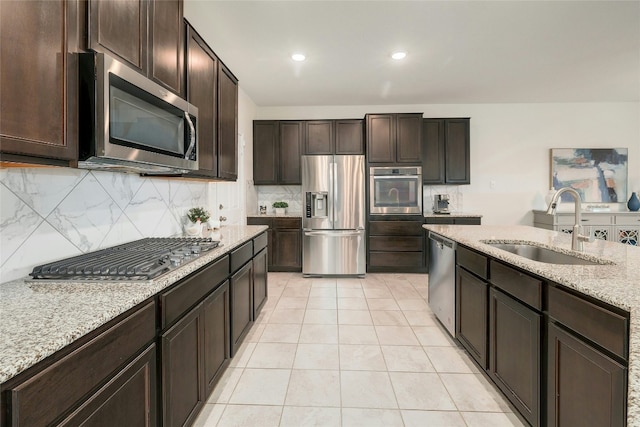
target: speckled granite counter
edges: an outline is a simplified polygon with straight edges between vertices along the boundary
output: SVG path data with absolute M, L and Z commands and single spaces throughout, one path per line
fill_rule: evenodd
M 439 218 L 458 217 L 481 218 L 482 218 L 482 215 L 478 214 L 471 213 L 457 212 L 453 212 L 446 214 L 440 214 L 431 212 L 427 212 L 422 215 L 426 218 Z
M 289 213 L 281 215 L 276 214 L 272 213 L 266 214 L 257 214 L 247 215 L 248 218 L 272 218 L 276 217 L 293 218 L 301 218 L 302 214 L 298 212 L 299 213 Z
M 640 247 L 626 245 L 600 240 L 584 244 L 584 256 L 608 260 L 614 263 L 609 265 L 567 265 L 549 264 L 533 261 L 495 248 L 481 242 L 481 240 L 524 241 L 537 243 L 566 252 L 571 252 L 571 236 L 563 233 L 525 226 L 424 225 L 423 227 L 462 244 L 542 277 L 596 298 L 630 312 L 629 386 L 628 391 L 628 426 L 640 426 Z
M 220 231 L 222 245 L 193 261 L 154 280 L 138 282 L 125 281 L 119 282 L 28 282 L 22 279 L 0 284 L 0 383 L 4 382 L 126 311 L 203 266 L 220 257 L 264 231 L 268 227 L 259 225 L 255 226 L 224 226 Z

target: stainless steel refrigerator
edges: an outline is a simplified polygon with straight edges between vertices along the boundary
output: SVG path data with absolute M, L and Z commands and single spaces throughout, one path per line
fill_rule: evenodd
M 315 276 L 364 276 L 366 271 L 365 232 L 365 158 L 361 155 L 336 155 L 334 156 L 302 156 L 303 238 L 303 273 L 304 277 Z

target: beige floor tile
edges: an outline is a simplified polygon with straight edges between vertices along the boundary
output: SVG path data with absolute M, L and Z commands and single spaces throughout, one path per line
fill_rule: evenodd
M 514 413 L 502 413 L 480 412 L 460 412 L 468 427 L 524 427 L 526 426 Z
M 337 324 L 337 310 L 315 310 L 307 309 L 305 315 L 303 323 L 308 324 Z
M 337 298 L 338 305 L 338 309 L 347 310 L 369 310 L 366 299 L 364 298 Z
M 250 358 L 252 353 L 255 348 L 256 344 L 255 342 L 246 342 L 245 340 L 237 350 L 233 358 L 232 358 L 229 367 L 245 367 L 247 363 Z
M 378 338 L 381 345 L 419 345 L 419 342 L 410 326 L 391 326 L 377 325 L 375 327 Z
M 394 298 L 398 300 L 411 299 L 422 299 L 421 295 L 411 286 L 407 286 L 399 287 L 391 285 L 388 285 L 391 292 Z
M 364 294 L 367 299 L 393 299 L 393 295 L 386 286 L 380 287 L 363 287 Z
M 408 326 L 408 323 L 402 311 L 396 310 L 386 310 L 382 311 L 376 310 L 371 310 L 370 312 L 374 325 L 399 326 Z M 375 301 L 374 299 L 369 301 Z
M 344 288 L 361 289 L 362 287 L 360 278 L 340 278 L 336 279 L 336 284 L 337 288 Z
M 312 289 L 315 288 L 336 288 L 336 281 L 335 279 L 323 278 L 314 278 L 309 280 L 311 280 L 311 285 Z
M 229 404 L 266 405 L 283 405 L 284 403 L 291 372 L 289 369 L 251 369 L 247 368 L 243 372 L 229 400 Z
M 403 312 L 408 321 L 411 326 L 436 326 L 438 325 L 437 321 L 435 317 L 432 313 L 430 309 L 425 310 L 408 310 Z
M 376 409 L 354 408 L 342 408 L 342 427 L 404 427 L 401 415 L 399 410 L 389 409 Z
M 398 407 L 389 376 L 388 372 L 360 371 L 346 371 L 342 370 L 340 377 L 341 383 L 342 403 L 342 407 L 367 408 L 394 409 Z
M 426 301 L 422 298 L 418 296 L 417 298 L 409 298 L 397 299 L 398 304 L 403 311 L 423 311 L 428 309 L 428 305 Z
M 340 369 L 340 364 L 339 353 L 337 344 L 298 344 L 295 359 L 293 366 L 294 369 L 313 369 L 322 370 L 320 369 L 336 370 Z
M 282 297 L 302 297 L 306 298 L 310 296 L 309 295 L 311 288 L 309 284 L 309 286 L 295 285 L 288 284 L 282 293 Z
M 258 342 L 265 328 L 266 324 L 264 323 L 260 324 L 256 323 L 251 329 L 247 335 L 245 339 L 245 342 Z
M 282 416 L 279 427 L 341 427 L 341 412 L 340 408 L 312 407 L 285 406 L 283 410 Z
M 271 427 L 278 427 L 282 411 L 282 406 L 266 406 L 244 405 L 227 405 L 222 415 L 217 427 L 246 427 L 250 426 Z
M 417 373 L 391 372 L 389 373 L 398 403 L 400 409 L 444 410 L 456 410 L 456 407 L 439 377 L 437 373 Z
M 360 370 L 377 371 L 386 371 L 385 359 L 379 345 L 339 345 L 340 355 L 340 369 L 345 370 L 351 370 L 356 371 Z
M 422 346 L 456 346 L 456 344 L 453 340 L 443 328 L 436 326 L 413 326 L 414 332 Z
M 337 289 L 337 296 L 340 298 L 364 298 L 365 296 L 363 291 L 361 287 L 356 288 L 354 287 L 344 287 L 338 286 Z
M 237 368 L 229 367 L 222 376 L 216 385 L 212 393 L 206 402 L 211 404 L 218 403 L 224 404 L 228 402 L 244 370 L 243 368 Z
M 338 344 L 338 325 L 332 325 L 308 324 L 303 324 L 299 339 L 299 343 Z
M 384 356 L 388 371 L 417 372 L 435 372 L 435 370 L 428 358 L 422 347 L 418 346 L 382 346 L 382 351 Z
M 425 346 L 424 349 L 437 372 L 448 373 L 472 373 L 477 372 L 477 370 L 468 356 L 463 350 L 456 347 L 435 347 Z
M 492 393 L 479 378 L 480 374 L 439 374 L 447 390 L 452 397 L 458 410 L 463 411 L 505 412 L 509 410 L 503 399 L 494 392 Z
M 402 410 L 401 412 L 405 427 L 468 427 L 458 411 L 431 411 L 409 410 Z
M 384 310 L 388 311 L 389 310 L 400 310 L 400 308 L 396 303 L 395 299 L 391 298 L 367 298 L 368 309 L 373 310 L 379 311 Z
M 332 407 L 340 407 L 340 371 L 316 370 L 299 370 L 295 369 L 291 371 L 291 377 L 285 402 L 287 406 L 309 406 Z
M 353 325 L 371 325 L 373 324 L 369 310 L 338 310 L 338 324 Z
M 301 325 L 295 324 L 267 324 L 260 338 L 259 342 L 269 342 L 292 343 L 297 343 L 299 339 L 301 329 Z
M 306 309 L 330 309 L 337 310 L 337 297 L 310 297 Z
M 277 309 L 273 311 L 273 312 L 268 321 L 268 323 L 276 324 L 298 324 L 302 323 L 305 313 L 305 309 Z
M 338 330 L 340 344 L 379 344 L 379 343 L 374 326 L 356 325 L 339 325 Z
M 281 297 L 278 301 L 276 305 L 275 309 L 305 309 L 307 304 L 308 298 L 304 297 Z
M 283 343 L 268 343 L 264 342 L 257 344 L 246 366 L 249 368 L 284 368 L 291 369 L 293 365 L 294 359 L 296 354 L 297 344 Z
M 221 404 L 205 404 L 193 425 L 193 427 L 215 427 L 217 424 L 226 406 L 227 405 Z
M 312 297 L 336 298 L 337 296 L 337 291 L 335 287 L 335 286 L 331 287 L 312 287 L 312 288 L 309 295 L 310 299 Z

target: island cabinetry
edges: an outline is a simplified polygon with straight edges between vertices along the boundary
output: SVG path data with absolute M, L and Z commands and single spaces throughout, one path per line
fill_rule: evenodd
M 537 279 L 491 259 L 490 264 L 490 279 L 491 287 L 489 297 L 489 361 L 488 374 L 504 394 L 533 427 L 541 426 L 541 351 L 542 305 L 543 283 Z
M 486 257 L 459 245 L 455 256 L 457 261 L 456 272 L 456 337 L 480 366 L 486 370 L 488 366 L 488 295 L 489 287 L 487 282 L 488 268 L 488 261 Z
M 422 159 L 421 151 L 422 119 L 422 113 L 410 113 L 408 114 L 367 114 L 365 118 L 366 123 L 367 162 L 372 163 L 420 163 Z
M 98 420 L 106 425 L 121 425 L 120 421 L 129 424 L 133 422 L 141 426 L 154 426 L 157 419 L 155 353 L 155 301 L 147 301 L 120 316 L 99 331 L 83 338 L 77 347 L 36 373 L 27 372 L 2 385 L 4 411 L 0 416 L 1 425 L 9 427 L 61 424 L 66 425 L 77 425 Z
M 470 184 L 470 127 L 468 118 L 428 118 L 423 120 L 422 143 L 423 183 L 428 185 L 439 184 Z
M 481 225 L 481 216 L 456 216 L 440 215 L 438 216 L 425 216 L 424 223 L 428 224 L 473 225 Z M 429 247 L 428 240 L 428 231 L 425 229 L 424 234 L 425 243 L 424 250 L 424 258 L 425 272 L 428 272 Z
M 368 272 L 421 272 L 425 270 L 424 251 L 425 235 L 421 220 L 411 219 L 402 220 L 395 216 L 390 216 L 388 220 L 369 220 L 368 268 Z

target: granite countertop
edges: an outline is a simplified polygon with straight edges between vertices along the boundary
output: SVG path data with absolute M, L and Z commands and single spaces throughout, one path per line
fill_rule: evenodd
M 473 213 L 457 212 L 451 212 L 447 214 L 442 214 L 430 212 L 427 212 L 422 215 L 426 218 L 431 217 L 444 217 L 442 218 L 451 217 L 471 217 L 475 218 L 482 217 L 482 215 Z
M 589 210 L 584 208 L 580 211 L 582 215 L 589 214 L 611 215 L 619 215 L 640 216 L 640 211 L 619 210 L 610 209 L 612 210 Z M 574 215 L 573 209 L 569 210 L 560 210 L 558 209 L 555 214 L 556 215 Z M 534 209 L 533 212 L 547 214 L 546 208 L 545 210 L 538 209 Z M 573 206 L 572 202 L 570 206 Z
M 0 284 L 0 383 L 4 382 L 123 313 L 203 266 L 220 257 L 266 230 L 266 225 L 249 226 L 224 226 L 219 230 L 221 245 L 195 260 L 160 277 L 150 281 L 86 282 L 27 282 L 26 278 Z
M 250 214 L 246 216 L 249 218 L 265 218 L 282 217 L 301 218 L 303 214 L 299 213 L 288 213 L 281 215 L 280 215 L 273 213 L 269 213 L 267 214 Z
M 537 262 L 495 248 L 481 242 L 483 240 L 511 241 L 515 240 L 535 243 L 554 248 L 562 252 L 571 253 L 571 235 L 527 226 L 423 225 L 425 229 L 429 230 L 469 247 L 544 278 L 616 306 L 630 313 L 630 333 L 628 399 L 628 426 L 640 424 L 640 247 L 633 246 L 601 240 L 584 244 L 583 257 L 603 259 L 614 263 L 607 265 L 562 265 Z

